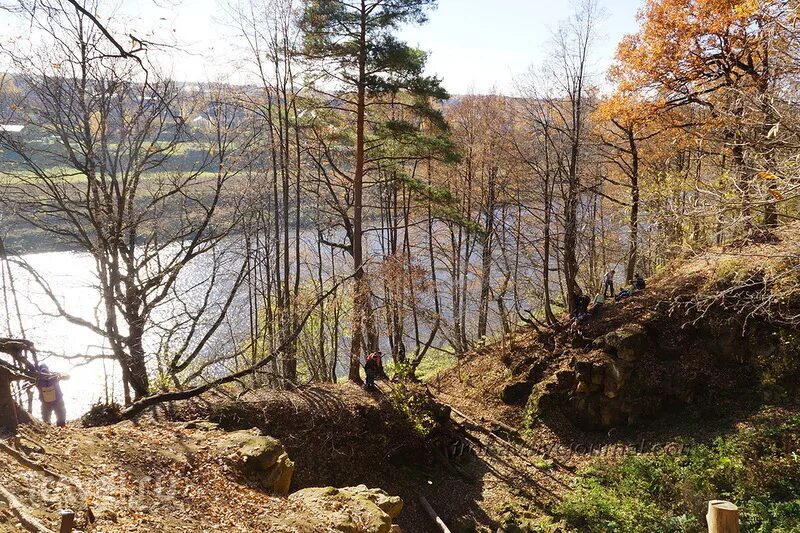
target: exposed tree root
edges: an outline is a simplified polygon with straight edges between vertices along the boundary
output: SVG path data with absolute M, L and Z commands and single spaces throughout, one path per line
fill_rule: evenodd
M 1 451 L 14 458 L 17 462 L 26 467 L 41 473 L 55 480 L 61 481 L 62 477 L 58 474 L 48 469 L 43 465 L 25 457 L 23 454 L 11 447 L 1 442 L 0 443 L 0 451 Z
M 38 519 L 31 515 L 27 508 L 10 492 L 4 486 L 0 485 L 0 499 L 6 503 L 11 511 L 17 518 L 25 529 L 33 533 L 52 533 L 54 532 L 42 524 Z

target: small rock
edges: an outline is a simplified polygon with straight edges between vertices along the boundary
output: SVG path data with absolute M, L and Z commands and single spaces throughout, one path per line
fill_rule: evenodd
M 377 533 L 392 533 L 393 529 L 392 521 L 402 509 L 403 503 L 399 497 L 390 496 L 380 489 L 370 489 L 363 485 L 339 489 L 332 487 L 320 487 L 303 489 L 290 495 L 288 500 L 319 511 L 324 515 L 324 522 L 317 524 L 306 521 L 297 531 L 308 532 L 324 530 L 329 531 Z

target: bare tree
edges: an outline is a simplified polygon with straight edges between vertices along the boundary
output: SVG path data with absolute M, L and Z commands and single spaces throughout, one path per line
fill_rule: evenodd
M 576 289 L 579 270 L 578 256 L 579 240 L 579 218 L 580 196 L 584 190 L 583 179 L 586 154 L 588 117 L 592 106 L 591 63 L 591 49 L 595 44 L 600 11 L 596 0 L 585 0 L 578 5 L 574 14 L 558 28 L 553 38 L 553 49 L 551 57 L 546 61 L 533 81 L 525 90 L 525 98 L 542 102 L 546 107 L 548 134 L 553 133 L 561 137 L 565 156 L 559 172 L 561 180 L 560 188 L 563 200 L 563 226 L 562 263 L 567 295 L 572 295 Z M 568 305 L 572 311 L 573 301 L 569 296 Z
M 54 236 L 65 245 L 87 252 L 95 262 L 102 312 L 98 320 L 70 313 L 69 305 L 60 301 L 46 280 L 36 275 L 59 315 L 106 338 L 122 370 L 127 400 L 149 394 L 147 334 L 155 331 L 158 309 L 180 301 L 182 271 L 212 251 L 228 236 L 238 220 L 236 202 L 223 194 L 241 166 L 229 149 L 234 144 L 245 154 L 251 138 L 238 112 L 220 99 L 218 93 L 199 99 L 168 80 L 151 77 L 147 85 L 137 81 L 137 63 L 110 55 L 104 35 L 83 12 L 76 13 L 66 7 L 35 12 L 32 21 L 44 41 L 41 47 L 10 56 L 25 88 L 10 117 L 52 140 L 52 144 L 29 145 L 5 134 L 1 142 L 21 156 L 21 163 L 5 173 L 3 204 L 31 226 Z M 169 367 L 172 375 L 188 368 L 219 326 L 242 278 L 233 268 L 233 280 L 221 310 L 207 300 L 184 314 L 192 318 Z M 203 154 L 198 165 L 187 167 L 177 157 L 184 141 L 197 143 Z M 198 114 L 209 126 L 194 134 L 183 119 Z M 210 314 L 215 316 L 201 333 L 195 325 Z

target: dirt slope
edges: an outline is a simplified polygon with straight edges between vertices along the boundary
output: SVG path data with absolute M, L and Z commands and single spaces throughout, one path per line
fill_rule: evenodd
M 267 516 L 293 512 L 306 512 L 298 505 L 288 510 L 286 500 L 269 496 L 236 480 L 224 462 L 211 451 L 203 431 L 183 429 L 177 425 L 146 423 L 139 425 L 124 423 L 110 427 L 89 429 L 75 428 L 58 429 L 41 426 L 22 428 L 22 444 L 27 456 L 43 465 L 60 479 L 32 470 L 5 453 L 0 453 L 0 484 L 19 498 L 35 517 L 51 529 L 56 529 L 59 509 L 70 508 L 78 511 L 79 528 L 88 528 L 86 510 L 90 508 L 97 521 L 94 529 L 106 532 L 199 531 L 206 529 L 221 531 L 262 531 Z M 14 518 L 7 512 L 0 511 L 0 527 L 8 531 L 17 531 Z
M 438 375 L 428 384 L 438 399 L 458 409 L 478 424 L 503 436 L 507 424 L 519 432 L 508 437 L 540 468 L 518 469 L 528 479 L 489 471 L 482 480 L 482 496 L 493 519 L 502 520 L 501 502 L 519 502 L 520 509 L 529 507 L 519 488 L 552 489 L 556 500 L 568 491 L 574 470 L 597 460 L 608 461 L 626 454 L 678 448 L 687 436 L 704 442 L 749 422 L 765 404 L 797 402 L 796 384 L 800 378 L 800 364 L 795 356 L 800 345 L 800 332 L 789 319 L 800 309 L 800 224 L 792 224 L 773 234 L 757 236 L 756 241 L 708 251 L 673 262 L 648 281 L 648 288 L 629 299 L 608 303 L 596 317 L 582 324 L 569 324 L 564 316 L 560 332 L 522 329 L 462 359 L 457 366 Z M 481 459 L 487 464 L 508 462 L 509 451 Z

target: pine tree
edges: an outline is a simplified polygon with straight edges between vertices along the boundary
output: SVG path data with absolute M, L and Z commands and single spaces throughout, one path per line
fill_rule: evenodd
M 347 248 L 352 256 L 354 265 L 354 296 L 351 353 L 348 378 L 360 383 L 359 371 L 361 348 L 364 341 L 364 324 L 371 324 L 370 290 L 365 271 L 363 213 L 364 178 L 370 167 L 382 160 L 403 158 L 397 154 L 387 156 L 381 142 L 368 142 L 373 136 L 402 141 L 394 144 L 412 150 L 411 158 L 419 155 L 421 142 L 425 137 L 419 131 L 419 122 L 411 122 L 409 118 L 398 120 L 390 114 L 381 115 L 377 110 L 382 106 L 401 106 L 410 111 L 405 117 L 413 116 L 436 128 L 445 128 L 441 114 L 430 106 L 431 99 L 443 100 L 448 96 L 437 78 L 425 76 L 423 72 L 427 58 L 425 53 L 399 40 L 395 35 L 402 24 L 425 22 L 427 9 L 435 7 L 436 0 L 357 0 L 348 2 L 335 0 L 307 0 L 301 24 L 304 34 L 305 53 L 321 74 L 321 83 L 317 90 L 324 92 L 336 85 L 335 94 L 331 94 L 335 107 L 354 116 L 355 138 L 354 144 L 355 162 L 352 178 L 352 218 L 345 224 L 350 242 Z M 377 334 L 369 331 L 368 347 L 372 350 L 378 347 Z

